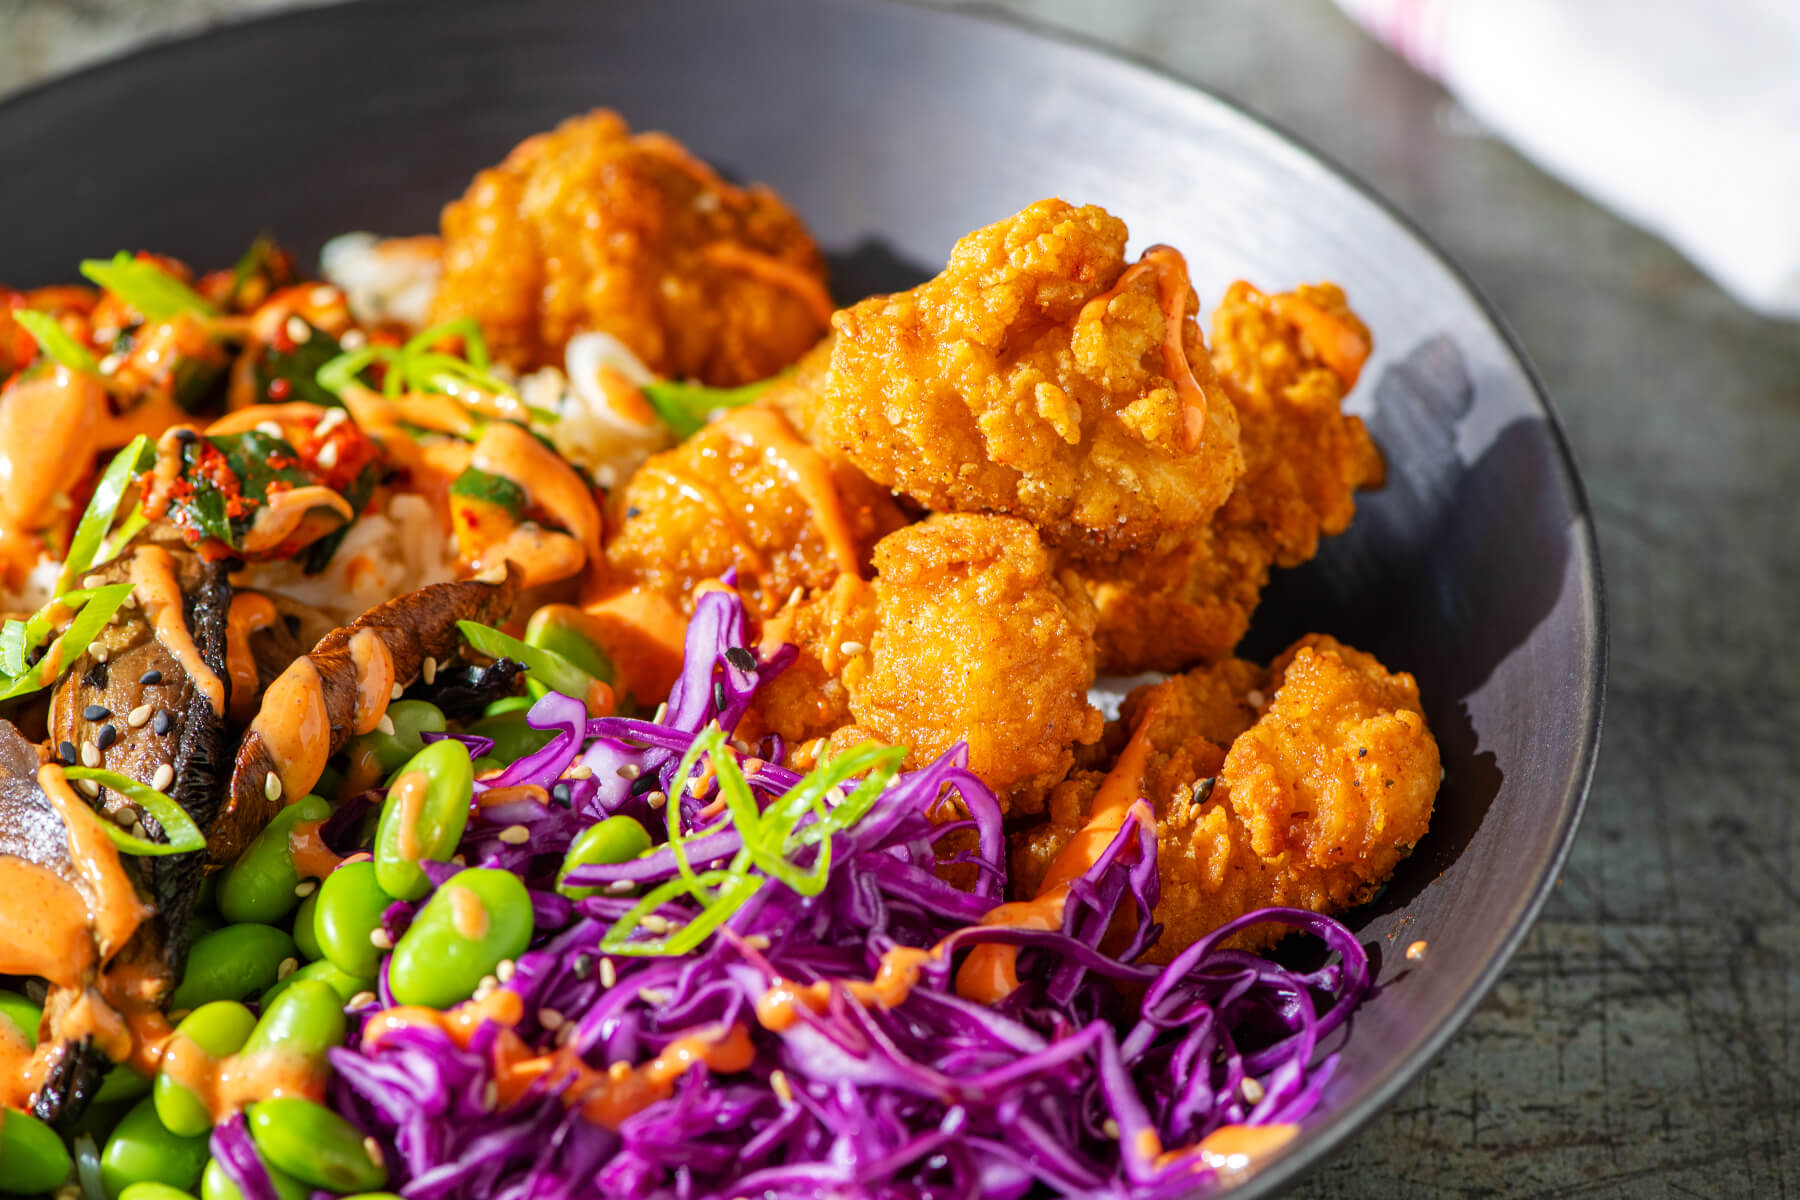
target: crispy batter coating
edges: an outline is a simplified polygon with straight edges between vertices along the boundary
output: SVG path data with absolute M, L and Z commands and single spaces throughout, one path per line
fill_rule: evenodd
M 1104 558 L 1166 544 L 1206 520 L 1228 495 L 1240 469 L 1235 415 L 1213 372 L 1194 314 L 1196 304 L 1181 257 L 1167 247 L 1152 248 L 1138 265 L 1126 265 L 1124 224 L 1100 208 L 1047 200 L 961 239 L 942 274 L 911 291 L 873 297 L 838 313 L 823 394 L 790 393 L 783 405 L 813 441 L 936 512 L 1000 512 L 1029 520 L 1049 543 Z
M 970 765 L 1014 811 L 1039 812 L 1048 789 L 1070 770 L 1076 745 L 1098 740 L 1104 720 L 1086 698 L 1094 677 L 1093 611 L 1080 587 L 1058 572 L 1030 525 L 1008 517 L 943 513 L 889 535 L 874 547 L 875 583 L 861 590 L 845 578 L 834 589 L 791 606 L 763 625 L 764 647 L 788 641 L 800 646 L 800 660 L 759 692 L 748 727 L 754 734 L 772 730 L 795 742 L 833 734 L 832 746 L 870 738 L 911 748 L 910 764 L 929 763 L 959 740 L 969 743 Z
M 813 345 L 824 331 L 831 310 L 821 254 L 799 220 L 770 188 L 730 186 L 669 136 L 658 133 L 631 134 L 618 114 L 600 109 L 521 142 L 503 162 L 478 174 L 465 195 L 443 210 L 444 271 L 431 311 L 435 321 L 471 315 L 480 322 L 496 357 L 521 369 L 561 363 L 563 348 L 574 332 L 603 329 L 619 338 L 656 373 L 727 387 L 769 377 Z
M 1162 893 L 1155 915 L 1166 929 L 1149 957 L 1162 963 L 1224 922 L 1260 906 L 1291 905 L 1323 912 L 1339 912 L 1370 898 L 1426 831 L 1440 779 L 1439 751 L 1420 710 L 1416 683 L 1410 675 L 1390 673 L 1374 658 L 1323 635 L 1308 635 L 1279 657 L 1266 672 L 1240 659 L 1226 660 L 1133 692 L 1121 710 L 1125 724 L 1149 720 L 1152 748 L 1143 788 L 1158 816 L 1158 870 Z M 1105 774 L 1082 770 L 1053 790 L 1048 822 L 1013 838 L 1011 862 L 1015 895 L 1032 895 L 1052 860 L 1082 823 Z M 1245 931 L 1231 942 L 1245 949 L 1265 949 L 1283 930 L 1270 926 Z
M 1209 523 L 1167 553 L 1128 557 L 1109 564 L 1081 564 L 1100 614 L 1098 637 L 1103 672 L 1172 671 L 1223 656 L 1243 637 L 1272 566 L 1294 566 L 1315 555 L 1320 536 L 1340 533 L 1351 523 L 1356 488 L 1379 485 L 1384 472 L 1381 456 L 1360 419 L 1340 410 L 1368 349 L 1368 333 L 1336 285 L 1303 286 L 1295 292 L 1269 296 L 1240 281 L 1230 289 L 1213 317 L 1212 360 L 1237 412 L 1245 471 L 1229 499 Z
M 770 407 L 750 406 L 711 423 L 685 442 L 650 458 L 610 500 L 605 554 L 613 587 L 644 587 L 663 593 L 688 613 L 694 586 L 736 567 L 740 590 L 755 613 L 774 613 L 794 590 L 828 589 L 839 574 L 863 573 L 873 542 L 906 522 L 888 493 L 847 464 L 831 462 L 798 438 L 782 416 Z

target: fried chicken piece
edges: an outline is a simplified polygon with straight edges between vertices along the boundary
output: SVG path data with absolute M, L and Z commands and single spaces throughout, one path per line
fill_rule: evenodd
M 1213 318 L 1212 360 L 1237 412 L 1245 470 L 1230 497 L 1209 523 L 1168 552 L 1079 565 L 1099 610 L 1100 669 L 1107 672 L 1171 671 L 1226 655 L 1243 637 L 1272 566 L 1295 566 L 1316 554 L 1320 536 L 1341 533 L 1351 522 L 1357 488 L 1380 485 L 1384 472 L 1381 456 L 1360 419 L 1340 409 L 1369 349 L 1369 334 L 1336 285 L 1307 286 L 1271 297 L 1240 281 L 1229 290 Z
M 590 329 L 612 333 L 657 374 L 727 387 L 769 377 L 813 345 L 824 332 L 833 306 L 825 289 L 823 257 L 796 215 L 768 187 L 733 187 L 666 134 L 632 134 L 618 114 L 598 109 L 520 143 L 501 164 L 478 173 L 466 194 L 443 210 L 444 274 L 431 308 L 434 321 L 472 315 L 479 321 L 497 358 L 519 368 L 561 364 L 563 347 L 575 332 Z
M 1261 906 L 1288 905 L 1335 913 L 1369 900 L 1426 831 L 1441 776 L 1438 751 L 1420 708 L 1416 683 L 1410 675 L 1390 673 L 1373 657 L 1318 634 L 1302 638 L 1264 671 L 1240 659 L 1226 660 L 1133 692 L 1121 710 L 1126 725 L 1148 720 L 1151 748 L 1142 791 L 1157 811 L 1160 896 L 1155 915 L 1165 930 L 1147 957 L 1161 963 L 1226 921 Z M 1015 895 L 1033 895 L 1052 861 L 1083 824 L 1105 774 L 1083 770 L 1052 790 L 1049 821 L 1012 839 L 1011 863 Z M 1265 949 L 1283 935 L 1279 926 L 1248 929 L 1228 943 L 1246 949 Z
M 764 626 L 764 648 L 786 640 L 801 647 L 798 661 L 759 692 L 751 717 L 755 732 L 774 730 L 794 742 L 832 734 L 853 721 L 855 742 L 867 738 L 910 747 L 914 767 L 932 761 L 960 740 L 968 743 L 971 767 L 1013 811 L 1040 812 L 1047 790 L 1070 770 L 1076 745 L 1099 739 L 1104 719 L 1086 698 L 1094 677 L 1093 611 L 1079 585 L 1059 572 L 1029 524 L 1008 517 L 942 513 L 887 536 L 874 547 L 875 583 L 858 594 L 850 580 L 784 611 Z
M 1136 265 L 1126 265 L 1124 224 L 1098 207 L 1045 200 L 959 241 L 943 273 L 910 291 L 869 298 L 833 316 L 835 334 L 821 391 L 789 390 L 778 401 L 812 441 L 936 512 L 1000 512 L 1030 521 L 1047 541 L 1099 559 L 1168 545 L 1207 519 L 1226 498 L 1241 468 L 1235 414 L 1214 375 L 1193 313 L 1196 305 L 1182 257 L 1169 247 L 1152 247 Z
M 778 411 L 758 405 L 739 409 L 709 424 L 682 444 L 651 457 L 610 500 L 605 555 L 614 588 L 642 587 L 663 593 L 688 613 L 694 586 L 736 567 L 739 590 L 755 613 L 773 614 L 794 590 L 827 590 L 841 573 L 861 578 L 873 542 L 906 522 L 890 495 L 847 464 L 831 462 L 800 439 Z

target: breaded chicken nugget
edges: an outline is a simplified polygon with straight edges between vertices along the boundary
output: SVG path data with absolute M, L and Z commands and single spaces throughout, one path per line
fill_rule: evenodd
M 1208 525 L 1194 532 L 1167 553 L 1132 556 L 1110 563 L 1078 562 L 1100 613 L 1098 637 L 1102 672 L 1172 671 L 1226 655 L 1244 635 L 1272 566 L 1295 566 L 1316 554 L 1320 536 L 1342 533 L 1354 515 L 1356 489 L 1380 484 L 1384 473 L 1382 458 L 1359 418 L 1342 413 L 1342 402 L 1369 350 L 1369 334 L 1335 285 L 1306 286 L 1271 297 L 1240 281 L 1229 290 L 1213 318 L 1212 360 L 1237 412 L 1245 470 L 1230 497 Z
M 1181 256 L 1169 247 L 1152 247 L 1136 265 L 1126 265 L 1124 224 L 1100 208 L 1047 199 L 959 241 L 943 273 L 913 290 L 867 299 L 833 317 L 834 337 L 822 394 L 791 396 L 782 404 L 813 441 L 936 512 L 998 512 L 1028 520 L 1049 543 L 1101 558 L 1167 545 L 1206 520 L 1227 497 L 1241 468 L 1235 415 L 1214 375 L 1194 315 L 1196 303 Z
M 754 404 L 712 422 L 682 444 L 651 457 L 610 500 L 605 554 L 613 588 L 645 587 L 662 593 L 687 612 L 695 585 L 737 568 L 740 591 L 754 613 L 773 614 L 793 591 L 828 589 L 840 573 L 861 578 L 873 542 L 906 522 L 889 495 L 848 464 L 830 462 L 799 438 L 778 411 Z
M 1257 907 L 1286 904 L 1331 914 L 1366 901 L 1426 832 L 1441 776 L 1437 746 L 1425 723 L 1412 676 L 1390 673 L 1374 658 L 1323 635 L 1309 635 L 1280 656 L 1266 673 L 1241 660 L 1227 660 L 1133 692 L 1121 711 L 1127 725 L 1147 721 L 1151 748 L 1142 789 L 1157 811 L 1160 897 L 1155 916 L 1165 930 L 1148 957 L 1162 963 L 1219 925 Z M 1080 771 L 1052 792 L 1049 821 L 1014 838 L 1011 856 L 1014 894 L 1032 896 L 1052 860 L 1082 826 L 1104 774 Z M 1262 949 L 1280 938 L 1281 927 L 1249 929 L 1231 941 L 1245 949 Z
M 728 387 L 770 377 L 819 340 L 831 313 L 822 256 L 799 220 L 771 189 L 730 185 L 673 139 L 657 132 L 632 135 L 618 114 L 600 109 L 521 142 L 502 163 L 479 173 L 466 193 L 443 212 L 444 270 L 432 307 L 434 321 L 472 315 L 479 321 L 497 358 L 519 368 L 561 364 L 563 346 L 579 330 L 613 333 L 655 373 Z

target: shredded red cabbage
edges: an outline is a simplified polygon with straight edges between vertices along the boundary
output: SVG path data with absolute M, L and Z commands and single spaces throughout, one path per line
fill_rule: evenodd
M 552 889 L 566 846 L 593 821 L 624 811 L 663 831 L 669 802 L 679 805 L 692 869 L 724 864 L 744 843 L 739 830 L 677 777 L 683 753 L 712 723 L 733 730 L 758 686 L 792 661 L 792 647 L 743 669 L 747 622 L 734 592 L 703 595 L 688 633 L 684 669 L 661 721 L 587 717 L 580 701 L 550 693 L 526 717 L 555 738 L 478 786 L 542 785 L 553 798 L 480 807 L 460 848 L 468 862 L 516 871 L 533 891 L 539 934 L 506 983 L 525 1015 L 512 1032 L 486 1022 L 463 1047 L 441 1030 L 416 1024 L 333 1053 L 332 1104 L 386 1147 L 395 1188 L 411 1200 L 573 1200 L 577 1197 L 1023 1196 L 1048 1193 L 1135 1197 L 1188 1194 L 1218 1178 L 1195 1144 L 1223 1125 L 1293 1123 L 1314 1109 L 1337 1058 L 1326 1045 L 1369 989 L 1368 959 L 1349 928 L 1304 910 L 1267 909 L 1230 922 L 1161 968 L 1138 961 L 1156 937 L 1155 831 L 1136 809 L 1092 868 L 1072 884 L 1058 931 L 977 924 L 1002 899 L 1005 857 L 1000 807 L 958 747 L 927 767 L 897 776 L 860 820 L 832 836 L 829 877 L 816 897 L 769 881 L 693 953 L 675 956 L 605 955 L 600 943 L 642 890 L 676 877 L 677 855 L 666 843 L 628 864 L 579 867 L 568 881 L 608 890 L 573 904 Z M 682 1037 L 738 1026 L 755 1051 L 747 1070 L 686 1069 L 668 1092 L 609 1127 L 565 1100 L 567 1070 L 546 1072 L 513 1103 L 496 1103 L 496 1050 L 504 1044 L 596 1068 L 644 1063 Z M 792 1023 L 759 1020 L 757 1004 L 777 981 L 871 980 L 892 948 L 942 948 L 892 1008 L 832 988 L 822 1011 L 796 1005 Z M 954 954 L 984 941 L 1017 945 L 1020 988 L 991 1008 L 956 994 Z M 1304 972 L 1219 946 L 1245 926 L 1270 920 L 1317 937 L 1333 955 L 1327 966 Z M 745 772 L 755 800 L 765 807 L 800 781 L 797 772 L 767 762 Z M 684 895 L 655 914 L 678 928 L 703 911 Z M 966 863 L 967 890 L 942 879 L 945 862 Z M 953 795 L 967 816 L 942 821 L 944 799 Z M 523 845 L 498 837 L 511 824 L 531 831 Z M 402 929 L 414 906 L 395 905 L 389 923 Z M 431 867 L 434 885 L 454 869 Z

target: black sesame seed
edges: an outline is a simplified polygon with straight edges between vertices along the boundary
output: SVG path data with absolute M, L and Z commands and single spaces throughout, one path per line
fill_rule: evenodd
M 1359 747 L 1357 751 L 1357 756 L 1359 759 L 1367 756 L 1368 752 L 1367 747 Z
M 140 685 L 151 686 L 163 683 L 163 675 L 160 670 L 152 669 L 140 676 L 139 681 Z
M 641 509 L 637 506 L 628 506 L 626 510 L 626 515 L 628 519 L 636 518 L 640 515 Z
M 753 653 L 743 646 L 733 646 L 725 649 L 724 656 L 729 664 L 740 672 L 748 673 L 756 670 L 757 661 Z
M 717 710 L 723 711 L 727 705 L 727 694 L 722 681 L 715 681 L 713 685 L 713 697 L 714 705 Z
M 177 429 L 174 436 L 177 442 L 184 446 L 192 444 L 197 440 L 198 436 L 196 432 L 189 428 L 183 427 Z
M 155 713 L 152 724 L 153 731 L 158 735 L 166 735 L 172 727 L 173 721 L 170 713 L 166 710 L 162 710 Z
M 630 791 L 633 796 L 643 796 L 660 789 L 661 785 L 659 772 L 646 772 L 633 782 Z
M 102 750 L 107 749 L 118 740 L 118 732 L 115 726 L 109 722 L 100 728 L 96 740 L 98 747 Z
M 571 965 L 572 972 L 578 980 L 585 980 L 591 976 L 594 970 L 594 960 L 592 956 L 584 952 L 575 956 Z
M 290 636 L 298 636 L 301 628 L 301 622 L 298 616 L 292 613 L 283 615 L 283 621 L 286 629 Z
M 77 760 L 78 755 L 75 745 L 70 741 L 65 740 L 61 742 L 58 748 L 58 756 L 64 765 L 73 765 Z
M 1217 777 L 1209 777 L 1195 782 L 1193 789 L 1193 803 L 1200 804 L 1207 802 L 1213 792 Z
M 572 786 L 568 780 L 559 780 L 550 787 L 550 797 L 557 804 L 567 808 L 572 806 Z
M 104 721 L 113 714 L 106 706 L 98 704 L 88 704 L 83 710 L 83 719 L 90 721 Z

